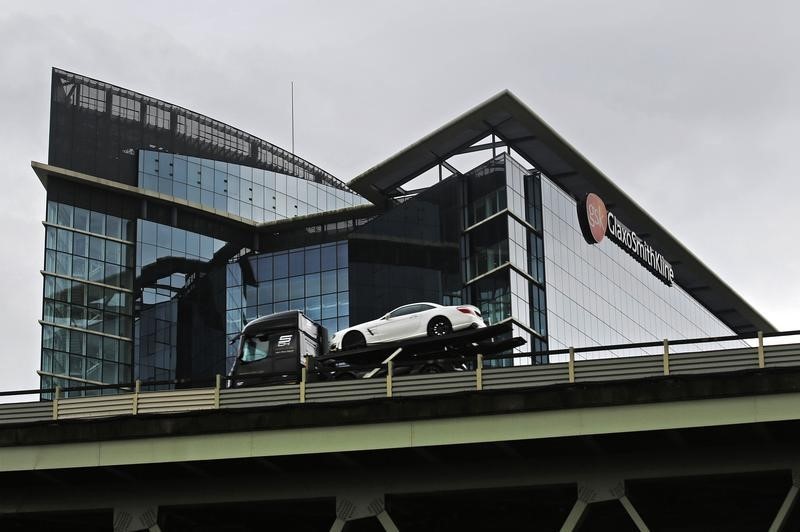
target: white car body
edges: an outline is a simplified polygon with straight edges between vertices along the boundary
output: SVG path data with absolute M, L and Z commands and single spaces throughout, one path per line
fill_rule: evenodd
M 421 337 L 439 335 L 471 328 L 486 327 L 479 309 L 470 305 L 445 306 L 426 302 L 405 305 L 397 308 L 378 319 L 356 325 L 337 332 L 330 339 L 330 351 L 343 350 L 343 341 L 348 334 L 354 331 L 363 336 L 365 345 L 371 345 Z M 443 322 L 449 323 L 450 329 L 445 326 L 429 331 L 430 327 Z M 358 334 L 353 334 L 347 344 L 352 344 L 353 337 L 358 338 Z

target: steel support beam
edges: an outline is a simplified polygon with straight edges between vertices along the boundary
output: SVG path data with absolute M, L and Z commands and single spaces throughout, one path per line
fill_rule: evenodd
M 798 485 L 800 481 L 799 475 L 800 471 L 797 470 L 793 470 L 792 478 L 793 480 L 793 484 L 790 488 L 770 527 L 768 532 L 778 532 L 782 531 L 785 525 L 787 517 L 789 516 L 797 500 L 798 493 L 800 489 Z
M 399 532 L 399 530 L 393 521 L 388 513 L 385 510 L 376 515 L 378 520 L 381 524 L 386 532 Z
M 585 511 L 588 505 L 588 503 L 580 499 L 577 499 L 560 530 L 560 532 L 574 532 L 580 524 L 584 516 Z
M 619 499 L 620 502 L 637 527 L 640 532 L 649 532 L 649 529 L 643 520 L 640 515 L 626 495 L 622 495 Z

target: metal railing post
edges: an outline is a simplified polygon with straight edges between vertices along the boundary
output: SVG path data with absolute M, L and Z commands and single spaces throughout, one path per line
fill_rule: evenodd
M 569 349 L 569 359 L 568 363 L 569 379 L 570 384 L 575 382 L 575 356 L 574 347 L 570 346 Z
M 386 389 L 386 397 L 392 397 L 393 389 L 393 367 L 394 363 L 393 360 L 389 360 L 387 364 Z
M 216 374 L 215 378 L 214 399 L 214 408 L 219 410 L 220 404 L 220 398 L 221 378 L 221 374 Z
M 669 346 L 668 339 L 663 339 L 663 374 L 666 376 L 670 375 L 669 354 Z
M 758 360 L 759 368 L 765 368 L 765 359 L 764 342 L 763 331 L 758 331 Z
M 301 373 L 300 392 L 299 403 L 305 403 L 306 399 L 306 390 L 307 368 L 302 366 Z
M 52 417 L 54 420 L 58 420 L 58 412 L 59 402 L 61 394 L 61 387 L 57 385 L 55 389 L 53 404 L 53 408 Z
M 477 354 L 476 361 L 476 389 L 480 392 L 483 388 L 483 380 L 482 376 L 483 364 L 483 354 Z
M 132 415 L 138 415 L 138 408 L 139 396 L 141 389 L 141 380 L 137 379 L 135 382 L 135 386 L 132 401 Z

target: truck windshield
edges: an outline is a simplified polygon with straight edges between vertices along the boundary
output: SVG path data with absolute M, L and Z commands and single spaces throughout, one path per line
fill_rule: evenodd
M 264 359 L 269 355 L 269 341 L 267 337 L 248 337 L 244 339 L 242 353 L 242 362 L 252 362 Z

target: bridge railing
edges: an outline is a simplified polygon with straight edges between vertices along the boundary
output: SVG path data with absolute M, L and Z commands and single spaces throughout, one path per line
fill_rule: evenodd
M 388 362 L 382 375 L 368 379 L 340 380 L 318 382 L 310 381 L 304 369 L 300 383 L 226 389 L 224 377 L 218 375 L 213 383 L 161 382 L 149 385 L 198 385 L 198 387 L 159 391 L 143 391 L 141 382 L 118 385 L 97 385 L 47 390 L 26 390 L 0 393 L 10 395 L 52 393 L 53 400 L 0 404 L 0 425 L 12 425 L 104 417 L 168 414 L 201 410 L 263 408 L 291 404 L 360 401 L 369 399 L 449 394 L 472 391 L 522 389 L 569 383 L 651 378 L 695 374 L 725 373 L 775 367 L 800 366 L 800 343 L 778 343 L 800 335 L 800 331 L 749 336 L 724 337 L 576 348 L 554 351 L 545 354 L 566 354 L 567 361 L 535 365 L 500 367 L 490 366 L 490 360 L 510 360 L 521 355 L 493 355 L 487 358 L 479 354 L 466 370 L 443 373 L 398 376 L 394 373 L 403 363 Z M 752 340 L 753 345 L 707 351 L 675 352 L 674 346 L 731 341 Z M 627 357 L 579 358 L 582 353 L 615 353 L 623 349 L 653 348 L 660 347 L 661 353 Z M 101 394 L 93 397 L 64 397 L 65 393 L 79 390 Z M 101 395 L 105 390 L 115 391 L 114 395 Z M 529 353 L 533 358 L 543 353 Z

